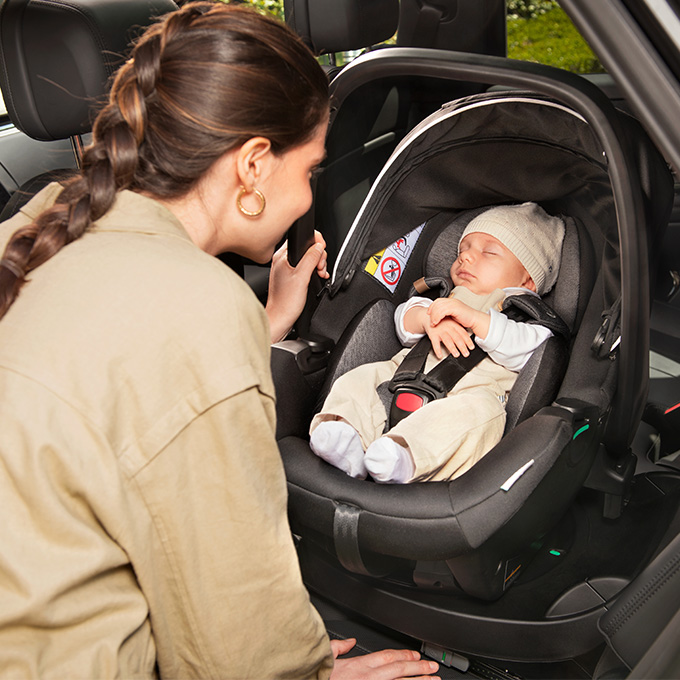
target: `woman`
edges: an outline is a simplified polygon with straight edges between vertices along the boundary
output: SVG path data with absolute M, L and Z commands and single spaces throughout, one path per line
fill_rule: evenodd
M 274 438 L 274 392 L 269 371 L 268 342 L 286 332 L 313 269 L 325 270 L 322 242 L 311 251 L 302 269 L 291 270 L 277 255 L 270 328 L 263 310 L 246 284 L 212 255 L 227 251 L 267 263 L 288 226 L 311 206 L 309 176 L 322 159 L 328 108 L 326 81 L 308 50 L 283 26 L 245 9 L 197 2 L 171 14 L 146 32 L 115 79 L 109 102 L 97 118 L 92 146 L 85 152 L 82 175 L 64 187 L 51 184 L 0 229 L 4 253 L 0 262 L 0 465 L 0 494 L 6 519 L 0 531 L 0 676 L 147 677 L 293 678 L 328 677 L 336 655 L 349 651 L 352 641 L 330 643 L 301 581 L 287 521 L 285 480 Z M 413 652 L 387 652 L 337 662 L 332 677 L 412 677 L 433 670 Z M 291 311 L 281 311 L 282 288 L 297 300 Z

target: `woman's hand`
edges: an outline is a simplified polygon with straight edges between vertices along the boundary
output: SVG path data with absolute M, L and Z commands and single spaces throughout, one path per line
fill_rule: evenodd
M 302 312 L 306 301 L 308 287 L 312 274 L 316 271 L 318 276 L 323 279 L 330 278 L 327 269 L 327 255 L 325 249 L 325 241 L 319 232 L 315 232 L 315 244 L 308 249 L 296 267 L 289 265 L 287 254 L 287 240 L 275 254 L 272 260 L 266 309 L 269 320 L 272 343 L 281 340 L 289 331 Z
M 438 663 L 431 661 L 422 660 L 417 652 L 409 650 L 385 650 L 346 659 L 337 659 L 337 657 L 350 651 L 357 642 L 354 638 L 344 640 L 331 640 L 331 645 L 334 657 L 336 661 L 331 676 L 331 680 L 396 680 L 410 678 L 416 680 L 439 680 L 432 675 L 438 668 Z

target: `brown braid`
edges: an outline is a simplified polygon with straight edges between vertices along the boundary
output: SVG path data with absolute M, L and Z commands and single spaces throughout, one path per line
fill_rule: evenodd
M 325 75 L 303 43 L 282 24 L 244 7 L 210 2 L 194 2 L 170 14 L 146 30 L 135 46 L 131 58 L 116 74 L 108 101 L 95 120 L 92 144 L 84 151 L 80 175 L 66 183 L 56 203 L 29 225 L 13 233 L 0 260 L 0 319 L 7 311 L 19 293 L 26 275 L 80 236 L 112 207 L 117 191 L 129 189 L 161 198 L 178 198 L 189 192 L 219 157 L 257 135 L 270 139 L 274 153 L 283 153 L 309 140 L 328 113 L 328 93 Z

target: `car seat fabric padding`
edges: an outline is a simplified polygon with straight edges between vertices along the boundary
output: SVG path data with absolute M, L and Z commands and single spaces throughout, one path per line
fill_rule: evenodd
M 326 375 L 326 379 L 320 393 L 316 411 L 320 409 L 333 383 L 339 377 L 353 368 L 366 363 L 388 359 L 402 349 L 394 328 L 394 305 L 388 300 L 380 299 L 366 305 L 359 313 L 338 342 L 334 350 Z
M 289 484 L 291 525 L 294 531 L 300 526 L 310 528 L 322 535 L 332 536 L 336 504 L 341 503 L 361 508 L 357 535 L 362 549 L 406 559 L 438 560 L 451 558 L 479 546 L 495 532 L 499 515 L 508 519 L 520 510 L 539 482 L 553 468 L 562 451 L 572 440 L 571 424 L 556 414 L 536 415 L 521 424 L 487 455 L 489 465 L 474 467 L 460 478 L 452 481 L 405 485 L 379 485 L 369 481 L 359 481 L 328 465 L 312 453 L 307 442 L 296 437 L 287 437 L 279 442 Z M 533 463 L 507 492 L 500 487 L 532 458 Z M 528 519 L 540 527 L 549 519 L 537 515 Z M 562 492 L 558 479 L 550 492 L 558 496 Z
M 381 299 L 363 309 L 346 330 L 333 353 L 335 360 L 329 368 L 316 410 L 320 409 L 331 385 L 343 373 L 361 364 L 388 359 L 400 350 L 401 346 L 394 332 L 394 306 L 390 301 Z M 554 339 L 540 348 L 518 377 L 507 404 L 506 432 L 554 399 L 565 371 L 568 358 L 558 340 Z M 574 327 L 579 304 L 580 284 L 580 240 L 577 226 L 574 219 L 566 218 L 567 228 L 562 253 L 562 263 L 557 285 L 546 297 L 561 317 L 563 313 L 570 328 Z M 432 241 L 425 257 L 423 272 L 426 277 L 446 277 L 457 254 L 460 237 L 468 223 L 488 207 L 484 207 L 464 212 L 452 218 Z M 393 395 L 382 385 L 377 391 L 388 413 Z M 437 218 L 438 227 L 442 220 L 441 213 Z

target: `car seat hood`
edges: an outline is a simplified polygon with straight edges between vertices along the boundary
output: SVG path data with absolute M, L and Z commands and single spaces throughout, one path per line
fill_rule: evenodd
M 464 98 L 447 104 L 412 130 L 395 150 L 373 185 L 344 242 L 333 272 L 330 293 L 334 294 L 359 262 L 390 244 L 403 233 L 405 224 L 415 227 L 439 211 L 454 212 L 486 205 L 535 200 L 550 210 L 587 220 L 589 229 L 601 230 L 612 249 L 608 255 L 614 263 L 619 254 L 617 224 L 605 153 L 591 127 L 578 112 L 549 98 L 526 92 L 503 92 Z M 580 159 L 579 170 L 574 171 L 574 162 Z

